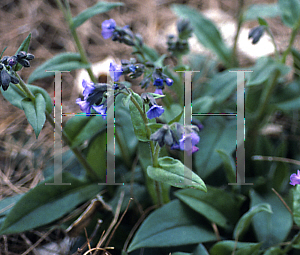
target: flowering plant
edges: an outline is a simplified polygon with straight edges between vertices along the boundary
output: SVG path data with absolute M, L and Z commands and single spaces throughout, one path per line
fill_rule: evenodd
M 210 254 L 262 254 L 285 254 L 299 248 L 300 233 L 294 233 L 293 224 L 300 226 L 299 180 L 300 172 L 292 173 L 285 163 L 300 163 L 286 158 L 300 158 L 299 151 L 288 148 L 299 148 L 299 141 L 286 139 L 287 135 L 299 136 L 298 124 L 300 92 L 299 88 L 300 52 L 292 47 L 300 27 L 300 4 L 299 0 L 279 1 L 274 5 L 257 5 L 244 9 L 241 5 L 234 44 L 230 48 L 222 38 L 216 26 L 199 11 L 186 5 L 173 5 L 172 9 L 179 17 L 177 24 L 177 34 L 167 35 L 164 55 L 145 44 L 143 37 L 128 25 L 120 26 L 112 17 L 101 22 L 101 35 L 104 42 L 132 49 L 131 56 L 123 55 L 121 61 L 110 61 L 107 82 L 98 82 L 76 30 L 80 26 L 94 15 L 104 13 L 116 7 L 122 8 L 124 4 L 115 2 L 99 2 L 73 18 L 69 1 L 55 0 L 63 14 L 78 51 L 59 54 L 48 60 L 33 71 L 26 82 L 17 73 L 23 68 L 29 68 L 35 59 L 30 52 L 31 33 L 27 37 L 13 56 L 4 56 L 5 48 L 1 55 L 0 72 L 0 85 L 3 98 L 23 111 L 38 138 L 47 120 L 55 130 L 55 146 L 62 140 L 70 148 L 62 154 L 61 147 L 55 147 L 54 158 L 50 160 L 44 173 L 45 179 L 27 193 L 0 201 L 0 235 L 9 235 L 39 229 L 59 228 L 64 230 L 66 236 L 74 237 L 73 253 L 81 246 L 79 235 L 85 234 L 89 251 L 107 251 L 110 240 L 119 254 L 139 254 L 145 250 L 146 254 Z M 55 85 L 58 73 L 85 68 L 90 77 L 81 81 L 83 92 L 72 103 L 79 111 L 60 127 L 61 107 L 53 108 L 52 99 L 46 91 L 33 83 L 37 80 L 55 75 Z M 252 66 L 243 68 L 243 77 L 239 80 L 236 72 L 241 72 L 237 50 L 242 23 L 256 19 L 259 25 L 248 31 L 252 44 L 259 45 L 262 36 L 269 35 L 274 47 L 274 57 L 262 57 Z M 271 28 L 265 18 L 280 16 L 285 25 L 293 30 L 286 50 L 279 50 Z M 200 43 L 214 53 L 214 58 L 190 53 L 189 40 L 194 34 Z M 276 134 L 267 133 L 267 128 L 277 123 L 274 119 L 279 115 L 297 123 Z M 243 152 L 245 143 L 245 171 L 236 170 L 235 159 L 239 162 L 239 152 Z M 291 187 L 288 183 L 288 177 L 292 186 L 297 185 L 293 194 L 293 209 L 284 201 Z M 244 116 L 241 120 L 237 117 L 245 108 L 245 140 L 237 138 L 239 129 L 244 130 Z M 55 105 L 60 106 L 60 88 L 56 87 Z M 99 230 L 100 222 L 95 223 L 98 217 L 103 221 L 101 228 L 107 232 L 102 236 Z M 293 69 L 285 63 L 290 54 L 293 59 Z M 244 87 L 238 83 L 245 83 L 245 103 L 239 101 L 240 95 L 244 96 Z M 81 214 L 75 221 L 71 216 L 79 210 Z M 293 70 L 292 81 L 286 77 Z M 155 211 L 146 217 L 150 209 Z

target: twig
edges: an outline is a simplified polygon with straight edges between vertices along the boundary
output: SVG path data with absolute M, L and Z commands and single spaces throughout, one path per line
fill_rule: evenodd
M 127 249 L 128 244 L 136 230 L 142 222 L 148 213 L 152 210 L 157 208 L 158 206 L 159 205 L 154 205 L 150 207 L 145 210 L 145 211 L 138 220 L 137 222 L 132 229 L 129 234 L 125 242 L 123 247 L 123 251 L 126 251 Z
M 47 237 L 54 229 L 53 227 L 52 229 L 51 229 L 47 232 L 34 244 L 30 247 L 23 253 L 20 255 L 26 255 L 33 250 Z
M 280 195 L 273 187 L 272 190 L 278 197 L 287 209 L 292 216 L 293 216 L 293 212 L 292 211 Z
M 121 207 L 124 197 L 125 192 L 123 190 L 120 195 L 120 199 L 119 199 L 115 214 L 114 218 L 106 232 L 103 237 L 103 238 L 100 239 L 95 249 L 96 249 L 96 252 L 93 253 L 93 255 L 96 255 L 97 253 L 97 249 L 100 248 L 103 243 L 106 239 L 116 223 L 120 213 Z
M 118 222 L 115 226 L 110 236 L 105 245 L 107 247 L 109 244 L 116 230 L 120 224 L 128 210 L 130 204 L 133 199 L 131 197 L 130 199 L 127 206 L 125 210 L 120 218 L 120 220 Z
M 289 163 L 293 164 L 300 165 L 300 161 L 295 160 L 281 157 L 264 156 L 258 155 L 254 155 L 253 157 L 252 155 L 252 160 L 267 161 L 275 161 Z

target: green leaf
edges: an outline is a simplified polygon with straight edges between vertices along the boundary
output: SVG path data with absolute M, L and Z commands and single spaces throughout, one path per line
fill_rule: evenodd
M 81 62 L 81 57 L 79 53 L 75 53 L 65 52 L 67 53 L 63 53 L 59 54 L 48 60 L 41 65 L 32 72 L 28 79 L 28 82 L 31 83 L 36 80 L 55 75 L 55 71 L 69 71 L 83 68 L 85 69 L 90 67 L 90 64 L 88 64 Z
M 7 45 L 2 51 L 0 57 L 1 60 L 4 53 L 7 48 Z
M 125 107 L 127 107 L 129 105 L 131 94 L 128 94 L 126 97 L 122 98 L 122 102 Z
M 273 93 L 271 98 L 270 105 L 276 109 L 278 109 L 288 113 L 293 110 L 298 110 L 300 107 L 300 79 L 298 78 L 294 80 L 294 81 L 287 85 L 283 87 L 278 87 Z
M 210 113 L 214 105 L 214 101 L 215 103 L 214 97 L 210 96 L 204 96 L 199 98 L 198 98 L 192 101 L 192 112 L 193 114 Z
M 36 94 L 35 101 L 31 101 L 30 99 L 26 98 L 21 101 L 21 103 L 27 119 L 30 124 L 33 128 L 35 132 L 37 138 L 46 120 L 45 112 L 46 108 L 44 97 L 40 94 Z
M 73 29 L 78 27 L 84 23 L 85 21 L 98 14 L 107 12 L 113 8 L 124 5 L 124 3 L 118 2 L 113 2 L 113 3 L 102 1 L 100 3 L 100 1 L 93 6 L 87 9 L 86 9 L 73 18 L 73 25 L 72 27 Z
M 190 189 L 186 189 L 175 192 L 175 196 L 178 198 L 184 203 L 197 212 L 205 217 L 205 218 L 221 227 L 226 228 L 230 228 L 229 222 L 226 218 L 222 213 L 222 212 L 217 209 L 212 205 L 206 202 L 207 201 L 202 201 L 200 196 L 198 196 L 200 192 L 198 190 Z
M 262 212 L 254 216 L 252 222 L 258 241 L 263 243 L 262 247 L 266 248 L 276 244 L 284 241 L 290 232 L 292 225 L 292 217 L 286 208 L 277 196 L 273 192 L 265 194 L 262 196 L 258 194 L 253 190 L 251 190 L 250 195 L 251 203 L 251 207 L 258 204 L 263 203 L 269 203 L 271 206 L 274 214 L 270 214 L 266 212 Z
M 176 122 L 180 122 L 182 116 L 184 112 L 184 109 L 183 109 L 180 114 L 178 114 L 175 118 L 168 122 L 168 125 L 172 125 L 171 124 Z
M 296 187 L 293 191 L 293 215 L 294 221 L 298 227 L 299 225 L 300 227 L 300 186 L 298 185 L 296 185 Z
M 181 188 L 194 188 L 206 192 L 207 190 L 205 184 L 200 177 L 191 170 L 184 165 L 183 165 L 181 161 L 166 156 L 158 159 L 159 167 L 148 166 L 147 171 L 148 175 L 153 179 L 157 181 L 169 184 L 169 185 Z
M 276 17 L 280 15 L 280 10 L 277 3 L 273 3 L 271 4 L 258 4 L 252 5 L 247 9 L 243 15 L 243 17 L 244 21 L 255 20 L 259 17 L 264 18 L 272 18 Z
M 281 12 L 281 16 L 283 23 L 287 26 L 291 28 L 295 28 L 295 27 L 299 21 L 300 17 L 300 4 L 299 0 L 278 0 L 279 8 Z
M 258 22 L 261 26 L 265 26 L 268 27 L 268 24 L 266 20 L 260 17 L 258 17 Z
M 6 91 L 4 91 L 1 86 L 1 92 L 5 99 L 7 100 L 13 105 L 17 107 L 23 111 L 22 100 L 26 98 L 22 91 L 16 86 L 14 84 L 10 84 L 10 85 Z M 44 89 L 34 85 L 25 84 L 29 89 L 35 96 L 38 94 L 42 94 L 46 103 L 46 109 L 49 114 L 52 112 L 53 106 L 52 101 L 49 95 Z
M 269 249 L 265 251 L 264 255 L 280 255 L 282 254 L 282 250 L 278 247 L 273 247 L 269 248 Z
M 230 154 L 236 149 L 236 117 L 228 119 L 222 116 L 210 116 L 205 119 L 202 123 L 205 128 L 201 132 L 201 139 L 198 145 L 199 151 L 194 154 L 195 160 L 195 168 L 203 179 L 208 176 L 214 171 L 222 164 L 222 160 L 217 151 L 218 150 L 223 150 Z
M 20 51 L 23 51 L 28 52 L 29 45 L 31 38 L 31 33 L 29 33 L 29 34 L 26 38 L 22 43 L 18 49 L 15 54 L 16 54 Z M 18 63 L 15 67 L 15 69 L 14 67 L 15 71 L 18 71 L 22 69 L 23 67 L 22 65 Z
M 223 40 L 219 31 L 214 24 L 210 20 L 206 18 L 198 11 L 192 8 L 185 5 L 172 5 L 172 9 L 176 14 L 182 18 L 188 19 L 193 27 L 193 31 L 199 42 L 203 44 L 207 48 L 211 49 L 215 53 L 216 53 L 219 58 L 224 64 L 226 66 L 231 66 L 231 51 L 226 45 Z
M 146 128 L 142 117 L 140 114 L 139 110 L 136 107 L 130 100 L 129 107 L 131 118 L 131 119 L 135 134 L 139 141 L 147 141 L 149 140 L 147 136 Z M 132 92 L 132 96 L 137 102 L 141 109 L 143 109 L 143 102 L 140 96 L 134 92 Z
M 64 130 L 68 136 L 71 141 L 71 147 L 76 147 L 81 144 L 86 140 L 90 139 L 93 136 L 103 128 L 105 128 L 105 124 L 106 122 L 100 115 L 94 116 L 81 116 L 77 115 L 79 116 L 75 116 L 68 120 L 64 128 Z
M 169 107 L 164 107 L 165 111 L 164 111 L 163 115 L 160 116 L 160 119 L 162 119 L 162 122 L 167 123 L 169 123 L 173 121 L 175 115 L 175 119 L 183 110 L 183 106 L 180 105 L 176 103 L 174 103 L 168 106 Z M 180 122 L 180 121 L 181 120 L 177 121 Z
M 225 171 L 226 173 L 227 181 L 230 183 L 236 183 L 236 166 L 234 161 L 231 155 L 229 155 L 226 151 L 222 150 L 216 150 L 221 158 L 224 164 Z
M 106 148 L 107 140 L 106 131 L 102 129 L 102 132 L 99 132 L 96 136 L 92 138 L 88 146 L 87 151 L 86 157 L 87 161 L 103 182 L 107 181 L 106 180 L 106 174 L 107 160 L 106 155 L 107 157 L 107 152 Z
M 150 214 L 142 224 L 135 235 L 128 249 L 128 252 L 144 247 L 167 247 L 202 243 L 216 240 L 215 234 L 210 230 L 208 230 L 203 227 L 199 226 L 197 216 L 188 208 L 181 204 L 177 199 L 172 201 Z
M 230 222 L 226 223 L 229 224 L 233 227 L 238 220 L 240 216 L 239 212 L 241 206 L 244 201 L 244 197 L 235 195 L 227 192 L 222 189 L 211 187 L 213 186 L 207 186 L 207 193 L 203 193 L 203 192 L 191 189 L 185 189 L 179 190 L 175 193 L 176 197 L 179 194 L 183 196 L 192 197 L 196 197 L 200 201 L 214 208 L 223 214 L 225 218 Z
M 251 223 L 253 216 L 260 212 L 265 211 L 269 213 L 273 213 L 270 205 L 266 203 L 260 203 L 262 204 L 258 204 L 250 208 L 249 211 L 244 214 L 240 219 L 236 225 L 234 231 L 233 236 L 235 240 L 237 240 L 241 237 L 243 236 L 243 235 L 248 229 Z
M 255 65 L 252 69 L 253 71 L 250 75 L 249 79 L 246 84 L 246 86 L 252 86 L 259 85 L 263 83 L 269 79 L 271 74 L 276 70 L 280 70 L 281 74 L 281 75 L 285 75 L 290 71 L 290 67 L 287 66 L 283 64 L 276 62 L 273 58 L 267 57 L 263 57 L 259 59 L 258 59 Z
M 148 123 L 147 126 L 150 127 L 151 131 L 151 133 L 154 133 L 155 132 L 163 126 L 163 124 L 159 123 Z
M 224 72 L 214 75 L 212 79 L 210 79 L 210 80 L 206 86 L 207 90 L 205 94 L 206 96 L 210 96 L 214 98 L 215 103 L 219 105 L 224 103 L 233 93 L 236 93 L 237 89 L 237 74 L 234 72 L 230 72 L 226 70 Z M 231 71 L 235 70 L 237 69 L 231 69 Z M 201 113 L 205 113 L 207 112 L 203 112 Z
M 260 243 L 246 243 L 231 241 L 221 241 L 217 243 L 210 249 L 210 255 L 232 255 L 234 250 L 237 251 L 233 254 L 240 255 L 257 255 L 261 245 Z
M 195 250 L 193 251 L 193 255 L 209 255 L 208 251 L 206 249 L 203 244 L 199 244 Z
M 71 185 L 45 185 L 45 183 L 54 183 L 54 178 L 47 179 L 42 182 L 25 194 L 21 198 L 12 209 L 7 216 L 0 229 L 0 235 L 18 233 L 30 230 L 50 223 L 60 218 L 66 214 L 72 211 L 80 204 L 94 197 L 101 190 L 101 186 L 80 181 L 67 173 L 63 173 L 62 175 L 64 183 L 71 183 Z
M 1 228 L 1 224 L 4 222 L 6 215 L 10 212 L 12 208 L 16 203 L 23 195 L 24 194 L 19 194 L 12 197 L 7 197 L 1 200 L 0 203 L 0 226 Z

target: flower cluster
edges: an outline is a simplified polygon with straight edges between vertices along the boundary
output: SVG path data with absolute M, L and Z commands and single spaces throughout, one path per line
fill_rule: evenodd
M 164 111 L 163 107 L 156 104 L 156 102 L 153 96 L 148 93 L 143 93 L 141 96 L 145 104 L 149 104 L 149 109 L 146 114 L 148 115 L 146 116 L 150 119 L 156 118 L 162 115 Z
M 300 171 L 298 170 L 297 169 L 297 174 L 293 173 L 290 177 L 290 184 L 294 186 L 297 184 L 300 184 Z
M 129 59 L 131 60 L 121 60 L 121 62 L 123 69 L 124 74 L 129 74 L 129 77 L 133 79 L 140 77 L 144 72 L 145 68 L 145 65 L 138 63 L 136 63 L 136 59 L 134 58 Z
M 179 20 L 177 23 L 178 38 L 174 35 L 168 35 L 167 43 L 168 47 L 168 51 L 170 51 L 171 52 L 173 56 L 179 57 L 181 55 L 187 54 L 189 51 L 189 46 L 187 41 L 189 37 L 191 37 L 192 32 L 193 30 L 190 25 L 190 22 L 187 20 Z
M 162 91 L 164 88 L 164 83 L 168 86 L 172 86 L 173 80 L 162 73 L 162 68 L 155 68 L 154 64 L 150 62 L 146 62 L 146 60 L 142 63 L 136 63 L 136 59 L 132 58 L 129 60 L 121 60 L 122 68 L 118 69 L 123 71 L 122 75 L 123 74 L 129 74 L 129 77 L 133 79 L 137 78 L 144 74 L 144 78 L 140 83 L 141 87 L 147 89 L 151 81 L 156 88 L 155 93 L 158 94 L 163 94 Z M 132 46 L 136 46 L 136 50 L 133 54 L 141 52 L 137 49 L 143 45 L 143 40 L 139 34 L 134 34 L 129 28 L 129 26 L 125 26 L 122 28 L 116 26 L 115 20 L 111 19 L 105 20 L 102 24 L 102 31 L 101 33 L 104 39 L 107 39 L 111 37 L 113 41 L 118 41 L 127 45 Z M 182 21 L 178 23 L 178 30 L 180 34 L 184 38 L 190 35 L 191 30 L 187 21 Z M 117 78 L 119 77 L 117 74 Z
M 170 126 L 166 124 L 164 125 L 154 133 L 150 136 L 150 139 L 159 143 L 160 148 L 166 144 L 172 147 L 170 148 L 173 149 L 177 149 L 184 150 L 188 152 L 188 154 L 192 154 L 200 149 L 195 145 L 199 143 L 200 139 L 200 138 L 196 132 L 199 131 L 197 127 L 192 125 L 191 127 L 184 126 L 178 123 L 174 123 L 170 125 Z
M 140 84 L 142 88 L 143 88 L 147 89 L 150 84 L 151 81 L 153 81 L 153 85 L 157 88 L 156 89 L 154 93 L 157 94 L 163 95 L 162 91 L 164 88 L 164 84 L 166 84 L 168 86 L 172 86 L 173 84 L 173 80 L 163 73 L 162 68 L 154 68 L 154 71 L 144 77 Z
M 30 67 L 30 60 L 34 59 L 34 55 L 27 53 L 23 51 L 19 51 L 16 55 L 12 56 L 6 56 L 1 59 L 0 68 L 0 88 L 2 85 L 2 87 L 4 91 L 8 89 L 10 82 L 14 84 L 18 84 L 19 82 L 18 78 L 15 75 L 15 71 L 17 71 L 21 69 L 21 67 L 17 68 L 17 64 L 19 64 L 24 67 Z
M 107 39 L 111 37 L 113 41 L 117 41 L 121 43 L 123 43 L 129 46 L 133 46 L 136 45 L 135 39 L 140 44 L 138 45 L 142 45 L 143 41 L 140 35 L 135 35 L 130 29 L 128 25 L 127 25 L 122 28 L 116 26 L 116 24 L 115 20 L 111 19 L 103 21 L 102 24 L 102 31 L 101 33 L 104 39 Z

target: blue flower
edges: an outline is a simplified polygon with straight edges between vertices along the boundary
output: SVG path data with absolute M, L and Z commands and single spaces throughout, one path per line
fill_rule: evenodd
M 294 186 L 297 184 L 300 184 L 300 171 L 298 170 L 297 169 L 297 174 L 293 173 L 290 177 L 290 184 Z
M 172 86 L 173 84 L 173 80 L 170 78 L 166 78 L 165 81 L 167 85 L 168 86 Z
M 157 87 L 163 86 L 163 79 L 159 78 L 155 79 L 155 80 L 153 84 L 155 86 L 159 86 Z
M 163 107 L 155 104 L 147 111 L 147 116 L 150 120 L 151 119 L 161 116 L 164 111 Z
M 90 82 L 88 82 L 85 80 L 83 80 L 82 83 L 83 89 L 84 87 L 83 94 L 84 98 L 86 99 L 90 93 L 91 94 L 94 91 L 95 87 L 93 86 L 94 84 Z
M 107 106 L 101 105 L 97 106 L 92 106 L 95 111 L 101 114 L 103 119 L 106 119 Z
M 157 88 L 154 93 L 156 94 L 163 95 L 162 89 Z
M 182 137 L 179 141 L 179 148 L 186 151 L 190 154 L 191 154 L 199 150 L 200 149 L 195 146 L 200 141 L 200 137 L 194 132 L 191 133 L 186 135 L 184 134 L 183 133 Z
M 82 80 L 82 85 L 84 89 L 83 93 L 84 99 L 83 101 L 79 98 L 76 99 L 76 103 L 80 106 L 81 111 L 86 113 L 88 116 L 91 112 L 91 108 L 95 110 L 97 113 L 101 114 L 104 119 L 105 119 L 106 112 L 107 106 L 104 106 L 106 102 L 104 102 L 104 104 L 99 105 L 102 101 L 104 92 L 107 91 L 107 85 L 105 84 L 95 84 L 91 82 L 87 82 L 86 80 Z
M 118 81 L 120 77 L 123 73 L 123 69 L 121 65 L 117 65 L 113 60 L 110 64 L 110 68 L 109 69 L 110 75 L 114 80 L 116 82 Z
M 106 19 L 103 23 L 102 21 L 102 31 L 101 33 L 104 39 L 107 39 L 111 37 L 112 36 L 116 26 L 116 24 L 115 20 L 111 19 L 107 20 Z

